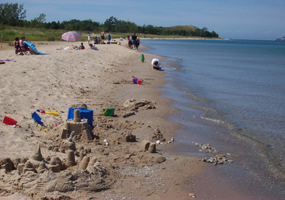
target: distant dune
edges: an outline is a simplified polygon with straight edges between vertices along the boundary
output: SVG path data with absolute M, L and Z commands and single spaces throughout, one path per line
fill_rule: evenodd
M 275 41 L 285 42 L 285 35 L 284 37 L 276 39 Z

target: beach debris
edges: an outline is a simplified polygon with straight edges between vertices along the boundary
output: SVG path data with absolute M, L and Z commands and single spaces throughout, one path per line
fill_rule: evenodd
M 40 113 L 45 114 L 45 110 L 42 109 L 40 112 Z
M 158 141 L 157 139 L 156 144 L 160 144 L 161 143 L 159 139 Z
M 108 139 L 104 139 L 104 142 L 106 146 L 109 146 L 109 144 L 107 140 Z
M 194 145 L 200 147 L 199 151 L 201 152 L 208 153 L 212 153 L 217 154 L 218 152 L 216 149 L 209 144 L 202 144 L 195 142 L 192 143 L 196 144 Z
M 3 123 L 7 124 L 8 125 L 16 125 L 17 123 L 17 121 L 9 117 L 5 116 L 4 115 Z
M 189 193 L 189 196 L 193 198 L 196 198 L 196 195 L 193 193 Z
M 197 146 L 200 147 L 199 151 L 202 152 L 207 153 L 216 154 L 208 158 L 206 157 L 202 159 L 201 160 L 201 161 L 209 163 L 211 163 L 215 166 L 227 163 L 231 163 L 235 162 L 232 160 L 228 160 L 227 157 L 232 155 L 230 153 L 224 154 L 217 154 L 219 152 L 216 149 L 209 144 L 202 144 L 195 142 L 191 142 L 194 143 L 196 147 Z
M 160 130 L 159 129 L 155 129 L 154 133 L 153 134 L 152 139 L 156 140 L 157 142 L 157 140 L 164 141 L 166 140 L 163 136 Z

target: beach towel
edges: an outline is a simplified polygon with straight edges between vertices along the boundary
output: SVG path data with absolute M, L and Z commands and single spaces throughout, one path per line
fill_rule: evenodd
M 11 61 L 15 62 L 17 62 L 13 59 L 7 59 L 3 60 L 0 60 L 0 62 L 13 62 Z
M 16 62 L 16 60 L 12 59 L 6 59 L 4 60 L 0 60 L 1 64 L 3 61 L 4 63 L 7 62 Z
M 25 44 L 27 44 L 29 48 L 30 48 L 35 52 L 38 54 L 43 55 L 51 55 L 48 53 L 44 53 L 40 52 L 36 49 L 34 44 L 27 41 L 25 41 Z

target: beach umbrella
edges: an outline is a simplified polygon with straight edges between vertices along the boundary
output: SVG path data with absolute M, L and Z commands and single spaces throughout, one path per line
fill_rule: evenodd
M 68 32 L 67 32 L 62 35 L 62 39 L 68 41 L 77 41 L 77 40 L 82 38 L 81 34 L 80 34 L 75 31 L 70 31 Z

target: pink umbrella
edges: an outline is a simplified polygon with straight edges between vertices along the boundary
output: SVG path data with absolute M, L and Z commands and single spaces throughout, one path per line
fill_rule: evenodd
M 81 34 L 80 34 L 75 31 L 70 31 L 68 32 L 67 32 L 62 35 L 62 39 L 68 41 L 77 41 L 77 40 L 82 38 Z

